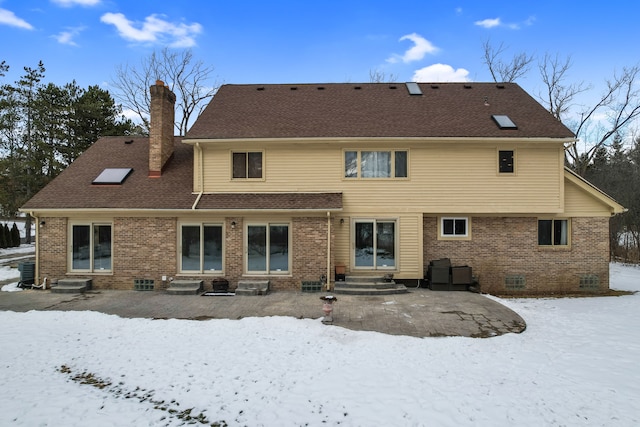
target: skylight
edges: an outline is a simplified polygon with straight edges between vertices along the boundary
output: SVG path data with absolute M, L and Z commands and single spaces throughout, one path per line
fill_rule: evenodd
M 124 181 L 132 171 L 132 168 L 106 168 L 93 180 L 92 184 L 99 185 L 121 185 Z
M 406 85 L 410 95 L 422 95 L 422 92 L 419 86 L 416 82 L 407 82 Z
M 492 115 L 493 120 L 494 120 L 501 130 L 502 129 L 517 129 L 517 125 L 506 115 Z

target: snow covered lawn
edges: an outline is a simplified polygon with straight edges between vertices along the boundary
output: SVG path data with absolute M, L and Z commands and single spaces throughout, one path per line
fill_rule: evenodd
M 189 422 L 238 426 L 583 426 L 640 426 L 640 293 L 633 296 L 553 299 L 512 299 L 499 301 L 517 311 L 528 323 L 526 332 L 485 339 L 459 338 L 413 338 L 354 331 L 323 325 L 320 321 L 278 317 L 203 321 L 128 319 L 92 312 L 0 312 L 0 425 L 45 426 L 132 426 L 181 425 Z M 640 290 L 640 268 L 611 264 L 612 289 Z

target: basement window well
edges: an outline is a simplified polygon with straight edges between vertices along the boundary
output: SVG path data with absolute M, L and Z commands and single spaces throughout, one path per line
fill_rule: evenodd
M 106 168 L 93 180 L 92 184 L 97 185 L 119 185 L 123 183 L 133 170 L 132 168 Z

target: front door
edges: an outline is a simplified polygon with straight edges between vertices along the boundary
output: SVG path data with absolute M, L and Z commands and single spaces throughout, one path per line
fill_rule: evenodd
M 392 220 L 363 219 L 354 221 L 354 265 L 356 269 L 396 269 L 396 221 Z

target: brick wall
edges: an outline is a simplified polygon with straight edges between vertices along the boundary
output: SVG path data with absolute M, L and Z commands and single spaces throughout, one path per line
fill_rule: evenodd
M 67 266 L 67 219 L 56 217 L 40 217 L 39 222 L 44 221 L 44 225 L 37 230 L 38 238 L 39 276 L 36 281 L 41 284 L 45 276 L 49 281 L 65 277 Z
M 471 218 L 472 239 L 467 241 L 446 241 L 437 239 L 437 217 L 424 217 L 424 257 L 425 267 L 433 259 L 450 258 L 453 265 L 470 265 L 473 269 L 473 274 L 478 276 L 482 292 L 497 294 L 542 294 L 588 292 L 605 292 L 609 286 L 609 245 L 608 234 L 609 218 L 571 218 L 571 244 L 568 249 L 542 248 L 537 245 L 537 218 L 513 218 L 509 217 L 495 218 L 475 217 Z M 515 275 L 525 276 L 524 288 L 505 287 L 505 278 Z M 598 287 L 581 285 L 581 278 L 586 275 L 597 276 L 599 283 Z
M 39 230 L 40 276 L 52 279 L 60 279 L 66 277 L 87 277 L 93 279 L 93 287 L 97 289 L 119 289 L 132 290 L 134 286 L 134 279 L 151 279 L 155 281 L 155 289 L 162 289 L 162 276 L 205 280 L 205 289 L 210 288 L 213 275 L 178 276 L 177 244 L 178 245 L 177 218 L 155 218 L 117 217 L 113 220 L 113 274 L 67 274 L 67 255 L 68 223 L 67 218 L 39 218 L 47 224 Z M 292 263 L 291 270 L 293 274 L 284 276 L 268 276 L 273 290 L 300 290 L 301 280 L 318 280 L 322 274 L 326 274 L 327 228 L 327 220 L 323 217 L 313 218 L 294 218 L 291 223 L 292 243 L 291 253 Z M 230 217 L 225 219 L 225 278 L 230 281 L 230 289 L 235 289 L 238 281 L 244 278 L 262 278 L 266 276 L 249 276 L 243 275 L 244 256 L 243 217 Z

